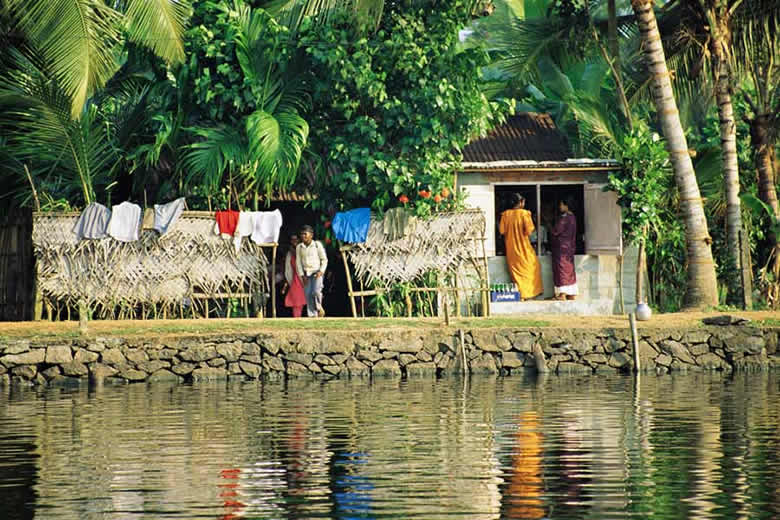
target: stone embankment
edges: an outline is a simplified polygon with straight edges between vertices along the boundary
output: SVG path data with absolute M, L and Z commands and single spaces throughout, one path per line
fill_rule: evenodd
M 511 375 L 526 371 L 587 374 L 633 370 L 633 360 L 629 330 L 511 329 L 480 329 L 466 330 L 438 329 L 420 330 L 395 328 L 360 334 L 342 331 L 264 333 L 255 335 L 218 335 L 147 340 L 132 338 L 88 338 L 61 340 L 0 340 L 0 385 L 13 383 L 42 385 L 90 380 L 94 382 L 193 381 L 226 378 L 248 379 L 294 377 L 342 378 L 347 377 L 409 377 L 460 374 L 466 372 Z M 780 328 L 747 326 L 711 327 L 640 331 L 639 355 L 641 370 L 652 372 L 722 370 L 762 370 L 779 366 L 778 343 Z

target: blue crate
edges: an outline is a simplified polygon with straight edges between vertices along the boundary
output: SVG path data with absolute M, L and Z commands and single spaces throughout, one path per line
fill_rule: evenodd
M 496 291 L 490 291 L 490 301 L 495 303 L 502 302 L 517 302 L 521 301 L 521 296 L 519 292 L 514 291 L 510 292 Z

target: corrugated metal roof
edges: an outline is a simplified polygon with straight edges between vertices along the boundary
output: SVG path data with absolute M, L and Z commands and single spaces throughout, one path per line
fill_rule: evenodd
M 517 114 L 508 118 L 505 123 L 491 130 L 488 135 L 470 142 L 463 150 L 463 162 L 468 163 L 481 163 L 505 161 L 563 161 L 572 157 L 565 136 L 558 130 L 549 114 L 525 112 Z
M 463 162 L 461 165 L 464 170 L 504 170 L 508 169 L 527 170 L 572 170 L 595 169 L 613 170 L 620 167 L 620 162 L 612 159 L 568 159 L 564 161 L 535 161 L 531 160 L 511 161 L 467 162 Z

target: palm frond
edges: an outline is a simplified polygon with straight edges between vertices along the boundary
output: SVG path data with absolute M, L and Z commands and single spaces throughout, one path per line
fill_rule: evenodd
M 250 115 L 246 122 L 246 132 L 249 139 L 251 158 L 256 161 L 257 168 L 254 172 L 258 183 L 268 187 L 289 188 L 295 182 L 299 163 L 308 139 L 309 127 L 307 122 L 295 111 L 280 111 L 274 114 L 260 110 Z
M 497 64 L 501 69 L 521 80 L 531 81 L 538 79 L 536 67 L 539 60 L 543 58 L 549 59 L 556 63 L 561 63 L 569 60 L 569 51 L 567 41 L 567 36 L 570 28 L 561 20 L 552 18 L 537 18 L 539 19 L 518 20 L 506 25 L 490 34 L 484 34 L 489 48 L 498 53 L 499 57 Z
M 77 118 L 89 96 L 109 79 L 117 68 L 114 56 L 115 47 L 119 41 L 118 24 L 121 14 L 100 2 L 83 0 L 7 0 L 12 13 L 17 13 L 19 25 L 26 34 L 51 71 L 65 93 L 72 99 L 71 114 Z
M 65 191 L 71 192 L 74 200 L 81 196 L 86 203 L 93 201 L 98 190 L 109 185 L 112 179 L 112 170 L 110 166 L 116 157 L 107 135 L 105 125 L 99 120 L 96 107 L 88 105 L 80 120 L 73 120 L 70 116 L 70 97 L 54 82 L 49 81 L 40 73 L 29 67 L 24 72 L 18 71 L 0 80 L 0 105 L 3 119 L 11 122 L 8 126 L 14 129 L 9 136 L 9 151 L 19 161 L 31 165 L 35 176 L 45 182 L 63 186 Z
M 246 141 L 238 130 L 228 127 L 191 129 L 192 133 L 201 139 L 187 146 L 183 159 L 184 167 L 188 173 L 185 180 L 188 183 L 195 182 L 208 186 L 212 192 L 216 192 L 222 183 L 224 175 L 229 168 L 236 168 L 248 161 L 248 149 Z
M 125 14 L 127 29 L 130 40 L 150 48 L 155 54 L 169 63 L 174 63 L 183 61 L 185 57 L 184 51 L 183 36 L 190 13 L 190 8 L 186 0 L 128 0 Z
M 379 26 L 385 7 L 385 0 L 273 0 L 262 5 L 265 9 L 290 30 L 293 35 L 297 33 L 304 19 L 309 18 L 316 24 L 327 23 L 335 13 L 340 12 L 352 13 L 358 26 L 366 30 L 372 30 Z

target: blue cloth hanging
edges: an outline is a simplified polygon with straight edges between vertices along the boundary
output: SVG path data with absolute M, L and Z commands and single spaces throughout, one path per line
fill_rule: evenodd
M 370 208 L 358 208 L 349 211 L 337 213 L 332 222 L 332 227 L 335 237 L 343 242 L 356 243 L 364 243 L 366 240 L 370 225 Z

